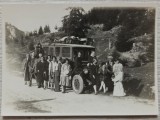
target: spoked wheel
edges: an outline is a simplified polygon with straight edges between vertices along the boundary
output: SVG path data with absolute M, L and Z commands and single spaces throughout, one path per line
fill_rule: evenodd
M 72 86 L 75 93 L 80 94 L 83 92 L 84 86 L 83 80 L 81 76 L 79 75 L 75 75 L 73 78 L 72 82 Z

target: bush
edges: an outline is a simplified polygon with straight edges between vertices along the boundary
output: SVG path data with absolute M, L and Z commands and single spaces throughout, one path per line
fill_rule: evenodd
M 30 42 L 28 46 L 28 49 L 31 51 L 35 49 L 34 47 L 34 43 L 32 42 Z

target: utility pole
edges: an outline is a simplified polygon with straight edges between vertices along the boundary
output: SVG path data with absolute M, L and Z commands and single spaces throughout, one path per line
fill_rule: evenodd
M 111 47 L 111 42 L 109 37 L 109 48 L 108 48 L 110 51 Z

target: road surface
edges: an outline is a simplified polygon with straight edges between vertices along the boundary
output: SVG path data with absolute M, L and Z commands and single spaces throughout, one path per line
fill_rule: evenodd
M 56 115 L 127 115 L 125 114 L 132 115 L 141 115 L 139 114 L 146 115 L 151 115 L 156 114 L 156 109 L 154 100 L 141 99 L 141 98 L 131 96 L 121 97 L 115 97 L 110 93 L 106 93 L 105 96 L 102 92 L 97 95 L 91 94 L 76 94 L 71 90 L 68 91 L 68 93 L 55 92 L 50 90 L 50 89 L 45 90 L 42 88 L 37 88 L 35 80 L 33 80 L 33 86 L 31 87 L 24 85 L 24 83 L 22 75 L 17 73 L 11 73 L 10 71 L 10 75 L 6 74 L 4 80 L 3 78 L 3 83 L 2 109 L 2 115 L 12 116 L 23 115 L 28 116 L 32 115 L 36 116 L 36 115 L 40 116 L 51 115 L 51 116 Z

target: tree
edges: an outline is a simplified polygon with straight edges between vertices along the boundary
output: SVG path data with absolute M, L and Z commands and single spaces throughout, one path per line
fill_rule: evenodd
M 103 24 L 104 26 L 103 30 L 105 31 L 108 30 L 112 29 L 113 27 L 117 25 L 117 17 L 120 12 L 120 9 L 116 9 L 104 8 L 92 8 L 85 16 L 87 20 L 88 23 L 92 25 L 99 24 Z
M 132 42 L 128 41 L 129 39 L 143 35 L 147 33 L 153 33 L 154 31 L 155 12 L 153 9 L 146 9 L 148 8 L 140 9 L 136 9 L 133 8 L 129 9 L 121 9 L 117 16 L 116 21 L 117 19 L 117 24 L 122 25 L 123 27 L 123 28 L 118 36 L 118 40 L 116 42 L 116 47 L 118 51 L 123 52 L 128 51 L 132 49 Z
M 53 28 L 56 30 L 58 29 L 57 25 Z
M 132 42 L 127 41 L 132 37 L 132 33 L 129 31 L 131 30 L 125 27 L 124 26 L 119 34 L 117 39 L 119 39 L 115 42 L 115 46 L 117 50 L 121 52 L 125 52 L 131 50 L 132 46 Z
M 32 40 L 28 45 L 28 49 L 31 51 L 35 49 L 34 46 L 34 42 Z
M 47 27 L 47 32 L 50 33 L 51 32 L 50 29 L 49 24 Z
M 34 30 L 33 33 L 34 36 L 37 36 L 37 30 Z
M 50 29 L 49 25 L 46 25 L 44 28 L 44 33 L 50 33 Z
M 62 28 L 68 36 L 73 36 L 80 37 L 80 38 L 83 37 L 87 36 L 85 34 L 87 31 L 88 27 L 86 23 L 85 14 L 84 14 L 85 12 L 83 8 L 74 7 L 70 7 L 66 9 L 71 11 L 70 12 L 69 15 L 64 16 L 62 21 L 63 25 Z
M 31 32 L 30 31 L 29 36 L 33 36 L 33 33 Z
M 47 33 L 47 24 L 44 28 L 44 33 Z
M 43 34 L 43 30 L 41 25 L 38 32 L 39 35 L 42 35 Z

